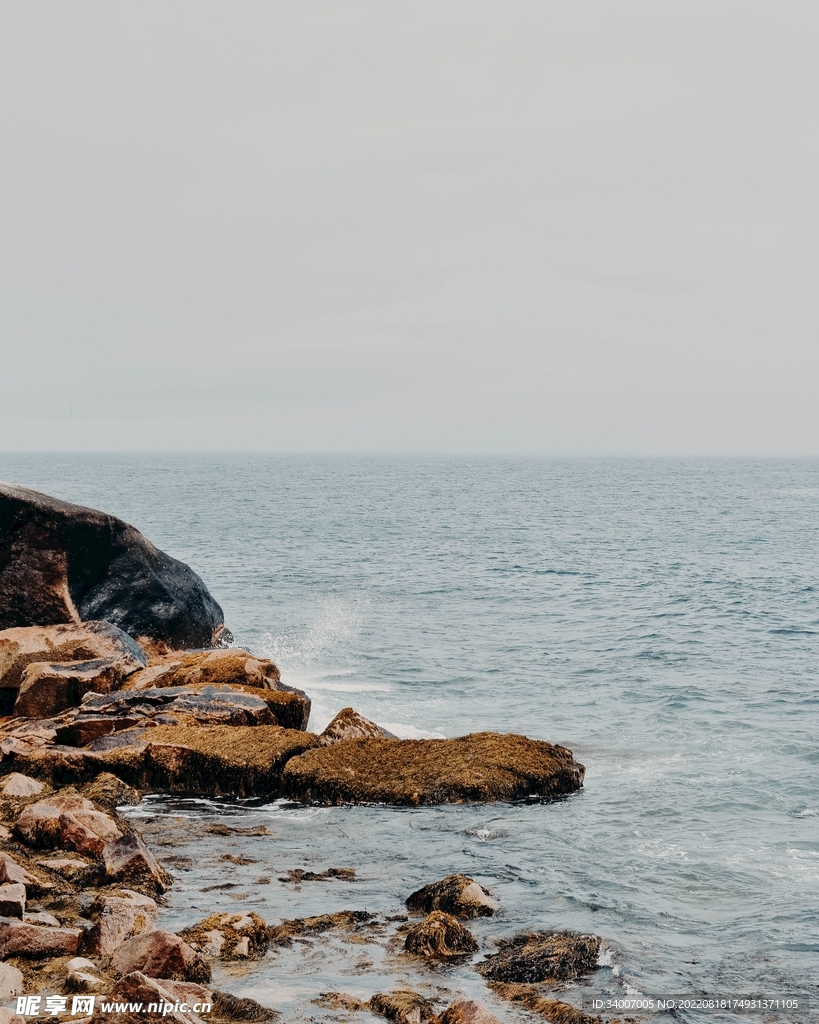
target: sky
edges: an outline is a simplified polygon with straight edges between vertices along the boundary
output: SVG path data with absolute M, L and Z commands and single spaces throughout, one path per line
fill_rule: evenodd
M 794 0 L 233 0 L 4 1 L 0 13 L 0 450 L 192 450 L 599 455 L 819 455 L 819 128 L 819 4 Z

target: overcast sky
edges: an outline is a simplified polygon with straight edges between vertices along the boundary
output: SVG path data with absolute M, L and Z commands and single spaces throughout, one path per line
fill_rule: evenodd
M 813 0 L 287 0 L 180 0 L 105 2 L 4 0 L 0 14 L 1 218 L 0 229 L 0 448 L 579 453 L 819 453 L 819 103 L 819 5 Z

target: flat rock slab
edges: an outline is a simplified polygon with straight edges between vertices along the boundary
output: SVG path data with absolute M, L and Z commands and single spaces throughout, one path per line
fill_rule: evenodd
M 363 739 L 344 741 L 331 746 L 314 748 L 287 762 L 282 778 L 283 794 L 299 801 L 318 804 L 373 803 L 410 806 L 470 802 L 488 802 L 529 798 L 555 799 L 576 791 L 582 786 L 585 770 L 566 748 L 516 735 L 484 732 L 448 740 L 411 740 Z

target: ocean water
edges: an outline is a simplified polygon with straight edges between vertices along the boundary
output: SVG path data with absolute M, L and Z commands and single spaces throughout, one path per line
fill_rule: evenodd
M 164 920 L 178 928 L 216 909 L 252 908 L 270 921 L 349 908 L 397 916 L 409 891 L 454 870 L 471 874 L 500 897 L 502 913 L 474 926 L 486 952 L 493 938 L 525 928 L 568 928 L 594 932 L 605 939 L 600 969 L 585 985 L 564 988 L 560 997 L 579 1005 L 581 995 L 811 993 L 813 1011 L 754 1019 L 819 1019 L 819 461 L 566 460 L 198 455 L 31 455 L 0 455 L 0 477 L 122 516 L 198 571 L 221 604 L 239 643 L 277 660 L 285 681 L 306 689 L 314 700 L 311 728 L 321 729 L 340 708 L 350 705 L 401 736 L 454 736 L 482 729 L 520 732 L 568 746 L 588 768 L 584 790 L 551 805 L 420 808 L 299 808 L 151 798 L 133 812 L 177 872 Z M 318 993 L 338 989 L 365 997 L 403 981 L 442 999 L 448 991 L 478 995 L 508 1022 L 527 1016 L 494 1000 L 468 962 L 434 969 L 405 962 L 388 936 L 352 947 L 332 936 L 272 954 L 255 970 L 226 972 L 223 986 L 280 1007 L 286 1020 L 364 1019 L 314 1005 Z M 355 867 L 359 881 L 293 884 L 279 880 L 289 868 Z M 245 828 L 263 824 L 270 835 L 217 837 L 206 831 L 214 822 Z M 685 1010 L 677 1020 L 718 1020 Z

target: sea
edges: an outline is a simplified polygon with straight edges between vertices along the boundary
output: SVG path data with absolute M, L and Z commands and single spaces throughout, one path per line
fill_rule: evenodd
M 0 454 L 0 477 L 121 516 L 198 572 L 221 605 L 238 644 L 277 662 L 284 681 L 308 691 L 313 703 L 310 729 L 320 730 L 347 705 L 401 737 L 453 737 L 484 729 L 519 733 L 564 745 L 587 767 L 584 789 L 561 802 L 420 808 L 338 807 L 151 797 L 130 812 L 176 875 L 161 921 L 178 929 L 216 911 L 254 911 L 270 922 L 356 908 L 391 920 L 377 939 L 328 933 L 272 952 L 259 965 L 221 968 L 216 980 L 227 990 L 278 1008 L 286 1021 L 369 1020 L 320 1004 L 320 994 L 339 990 L 361 999 L 408 984 L 442 1006 L 458 993 L 482 999 L 503 1022 L 535 1019 L 491 993 L 473 967 L 500 939 L 524 930 L 574 930 L 603 937 L 599 970 L 584 982 L 564 985 L 554 995 L 579 1007 L 592 997 L 605 1002 L 604 1017 L 667 1020 L 819 1020 L 819 460 L 477 458 L 207 454 Z M 418 964 L 401 954 L 400 919 L 409 892 L 454 871 L 470 875 L 498 896 L 500 915 L 473 923 L 482 953 L 453 964 Z M 741 996 L 790 1001 L 759 1010 L 710 1010 L 706 1002 Z M 358 877 L 294 884 L 288 871 L 352 867 Z M 669 1015 L 644 1002 L 672 997 L 691 1001 Z

